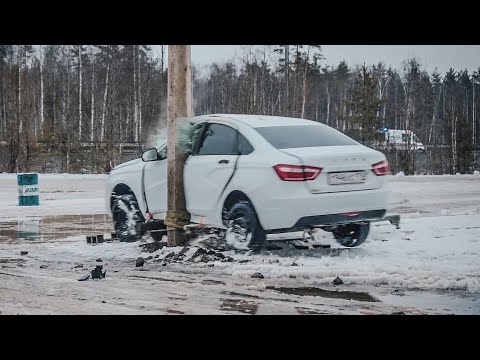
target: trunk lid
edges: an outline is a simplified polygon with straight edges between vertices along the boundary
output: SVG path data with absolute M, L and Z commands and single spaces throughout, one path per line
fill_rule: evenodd
M 283 149 L 282 151 L 297 158 L 303 165 L 323 168 L 321 172 L 314 180 L 305 181 L 307 187 L 313 193 L 321 193 L 351 191 L 367 190 L 380 188 L 385 180 L 373 173 L 372 164 L 377 163 L 385 159 L 385 156 L 379 152 L 362 145 L 347 145 L 345 146 L 334 146 L 312 147 Z

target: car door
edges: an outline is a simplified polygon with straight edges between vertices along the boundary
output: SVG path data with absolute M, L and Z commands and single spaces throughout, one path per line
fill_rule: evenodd
M 146 162 L 144 169 L 144 177 L 145 195 L 148 207 L 148 211 L 153 214 L 166 213 L 167 205 L 167 150 L 166 143 L 165 143 L 158 148 L 157 147 L 158 159 L 156 160 Z
M 237 142 L 238 140 L 238 133 L 236 129 L 228 125 L 217 123 L 206 123 L 196 146 L 191 156 L 189 156 L 185 164 L 184 173 L 184 183 L 187 209 L 191 215 L 209 217 L 215 215 L 216 205 L 223 191 L 233 175 L 236 164 L 239 154 Z

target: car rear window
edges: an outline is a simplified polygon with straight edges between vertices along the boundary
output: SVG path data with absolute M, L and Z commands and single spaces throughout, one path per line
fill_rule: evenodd
M 326 126 L 310 125 L 302 125 L 298 126 L 285 126 L 259 127 L 255 129 L 269 142 L 277 149 L 312 147 L 333 146 L 356 145 L 357 143 L 352 139 L 332 128 Z

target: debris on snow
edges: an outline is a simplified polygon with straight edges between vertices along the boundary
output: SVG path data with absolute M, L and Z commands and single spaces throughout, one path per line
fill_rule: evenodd
M 258 278 L 262 279 L 264 278 L 263 274 L 259 273 L 261 272 L 256 272 L 250 276 L 252 277 L 250 278 Z
M 301 250 L 308 250 L 309 248 L 309 246 L 305 245 L 295 245 L 297 244 L 293 245 L 296 248 L 294 249 Z
M 80 281 L 84 281 L 89 279 L 90 277 L 90 273 L 86 274 L 77 280 Z
M 91 275 L 92 279 L 100 279 L 105 278 L 106 274 L 106 271 L 103 271 L 102 273 L 103 266 L 101 265 L 97 265 L 94 270 L 91 271 Z
M 28 251 L 21 251 L 20 254 L 23 255 L 27 255 L 28 253 Z
M 142 251 L 152 253 L 157 251 L 158 250 L 162 249 L 165 245 L 165 243 L 164 242 L 160 242 L 156 241 L 158 242 L 153 242 L 145 244 L 141 244 L 140 247 L 143 247 Z
M 144 258 L 140 257 L 136 260 L 136 267 L 141 267 L 143 266 L 145 262 Z
M 334 285 L 340 285 L 344 284 L 343 280 L 340 277 L 336 277 L 333 282 Z

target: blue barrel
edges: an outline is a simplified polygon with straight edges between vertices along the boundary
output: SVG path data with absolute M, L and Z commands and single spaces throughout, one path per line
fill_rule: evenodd
M 17 183 L 19 187 L 18 191 L 19 193 L 18 199 L 19 201 L 19 206 L 35 206 L 39 205 L 39 196 L 38 177 L 38 173 L 29 173 L 25 174 L 17 174 Z

